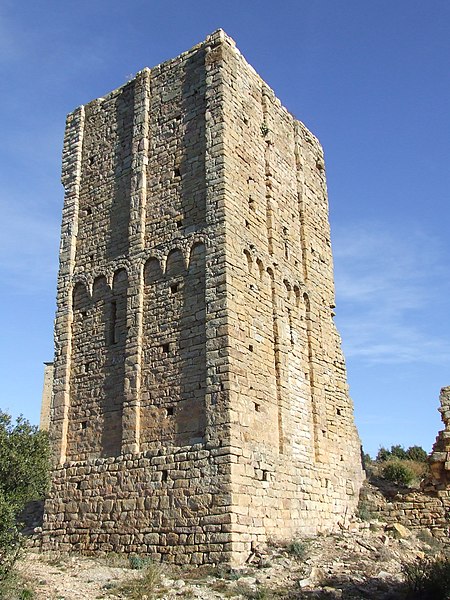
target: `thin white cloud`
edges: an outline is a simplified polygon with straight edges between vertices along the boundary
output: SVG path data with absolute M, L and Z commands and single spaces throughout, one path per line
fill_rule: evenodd
M 335 228 L 333 239 L 337 299 L 338 305 L 338 324 L 343 340 L 344 349 L 347 357 L 356 358 L 371 364 L 384 363 L 388 364 L 420 362 L 442 364 L 450 360 L 450 337 L 438 329 L 433 319 L 439 297 L 448 292 L 448 276 L 446 260 L 440 250 L 439 241 L 429 237 L 422 231 L 394 231 L 376 222 Z
M 57 265 L 56 261 L 58 244 L 59 226 L 56 220 L 44 214 L 38 214 L 31 212 L 31 207 L 23 203 L 12 207 L 0 199 L 0 205 L 2 212 L 2 220 L 0 226 L 0 284 L 3 289 L 7 288 L 10 293 L 34 293 L 55 285 L 55 276 Z
M 8 19 L 5 13 L 8 8 L 9 10 L 10 2 L 5 2 L 0 11 L 0 64 L 6 64 L 13 60 L 15 60 L 22 56 L 23 50 L 23 46 L 21 43 L 20 36 L 16 26 L 12 24 L 12 20 Z

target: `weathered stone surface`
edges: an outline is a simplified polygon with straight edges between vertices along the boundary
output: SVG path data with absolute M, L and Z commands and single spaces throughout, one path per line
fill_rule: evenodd
M 62 176 L 65 194 L 61 243 L 51 428 L 56 466 L 44 524 L 44 546 L 78 550 L 143 552 L 175 562 L 245 561 L 254 543 L 345 527 L 355 507 L 362 478 L 359 440 L 354 424 L 339 336 L 333 323 L 334 291 L 323 152 L 317 139 L 287 111 L 221 30 L 188 52 L 152 69 L 145 69 L 123 87 L 74 111 L 67 119 Z
M 411 536 L 411 531 L 401 524 L 399 523 L 395 523 L 389 528 L 395 538 L 401 539 L 405 539 Z

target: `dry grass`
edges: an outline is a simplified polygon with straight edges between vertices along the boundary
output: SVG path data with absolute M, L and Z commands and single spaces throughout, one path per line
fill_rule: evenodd
M 162 595 L 166 591 L 162 584 L 162 566 L 152 563 L 148 563 L 140 573 L 140 576 L 130 578 L 119 584 L 115 589 L 109 590 L 120 598 L 125 598 L 128 600 L 154 600 Z

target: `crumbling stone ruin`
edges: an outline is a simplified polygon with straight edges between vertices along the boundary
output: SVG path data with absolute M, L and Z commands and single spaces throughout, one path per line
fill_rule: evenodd
M 56 464 L 50 496 L 45 505 L 43 547 L 97 552 L 120 551 L 144 553 L 178 563 L 240 562 L 247 558 L 257 543 L 334 529 L 350 518 L 356 506 L 363 474 L 340 340 L 334 324 L 334 287 L 323 154 L 318 140 L 289 113 L 235 47 L 235 43 L 220 30 L 189 51 L 152 69 L 146 68 L 124 86 L 77 109 L 68 116 L 64 143 L 62 181 L 65 188 L 55 329 L 56 344 L 50 426 Z
M 446 543 L 450 543 L 450 403 L 450 387 L 441 388 L 439 413 L 440 411 L 445 428 L 439 432 L 428 460 L 429 466 L 429 473 L 421 483 L 419 489 L 401 488 L 397 485 L 385 483 L 379 490 L 366 483 L 361 490 L 361 500 L 366 510 L 374 516 L 391 525 L 400 524 L 412 530 L 426 530 L 441 541 Z
M 434 444 L 430 458 L 430 466 L 431 476 L 428 485 L 441 491 L 446 491 L 450 500 L 450 387 L 443 387 L 440 393 L 440 406 L 439 410 L 444 424 L 444 430 L 440 431 Z

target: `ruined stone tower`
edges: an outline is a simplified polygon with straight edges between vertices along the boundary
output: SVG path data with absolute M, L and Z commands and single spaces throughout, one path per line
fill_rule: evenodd
M 235 47 L 234 42 L 219 30 L 193 49 L 152 69 L 145 69 L 124 86 L 68 115 L 64 146 L 62 180 L 65 190 L 59 272 L 54 377 L 50 427 L 57 465 L 44 520 L 44 546 L 65 549 L 143 552 L 177 562 L 241 561 L 249 556 L 252 543 L 331 529 L 353 513 L 362 477 L 359 440 L 354 423 L 339 338 L 333 322 L 334 290 L 323 155 L 317 139 L 285 109 Z

